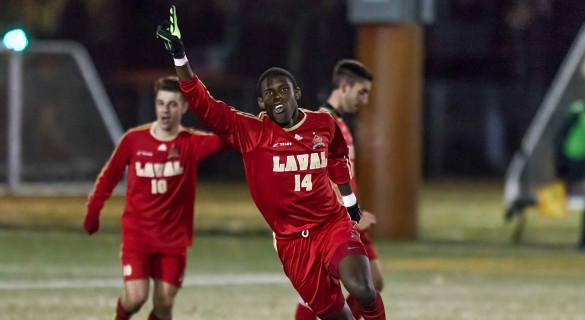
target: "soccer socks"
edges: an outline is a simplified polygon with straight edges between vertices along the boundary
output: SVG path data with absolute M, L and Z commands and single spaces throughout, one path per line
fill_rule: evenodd
M 133 313 L 131 312 L 126 311 L 122 306 L 120 299 L 118 299 L 115 317 L 114 316 L 114 320 L 126 320 L 130 319 Z
M 309 307 L 304 304 L 299 302 L 297 305 L 297 309 L 295 315 L 295 320 L 316 320 L 317 318 L 313 312 Z
M 154 311 L 151 311 L 150 316 L 149 314 L 148 320 L 163 320 L 159 318 L 154 314 Z
M 346 300 L 347 303 L 350 309 L 352 314 L 356 320 L 362 319 L 361 318 L 362 313 L 362 309 L 361 307 L 357 301 L 353 296 L 349 295 Z
M 376 292 L 376 300 L 374 304 L 367 306 L 363 306 L 362 309 L 362 315 L 365 320 L 386 320 L 384 304 L 379 292 Z

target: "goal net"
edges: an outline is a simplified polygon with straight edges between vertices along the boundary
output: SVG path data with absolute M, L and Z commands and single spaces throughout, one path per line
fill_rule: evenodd
M 505 180 L 504 199 L 508 217 L 516 210 L 520 210 L 527 206 L 535 204 L 537 190 L 551 184 L 557 179 L 556 164 L 557 136 L 573 102 L 585 98 L 585 27 L 583 27 L 565 58 L 542 103 L 528 129 L 522 141 L 521 148 L 515 154 L 507 170 Z M 574 191 L 568 199 L 568 208 L 573 209 L 581 209 L 583 205 L 583 199 Z M 569 193 L 573 191 L 569 185 Z
M 121 127 L 87 52 L 79 44 L 68 42 L 43 42 L 31 47 L 24 52 L 0 51 L 0 89 L 1 97 L 0 112 L 2 122 L 0 136 L 5 138 L 0 142 L 0 182 L 6 190 L 14 194 L 32 193 L 77 194 L 87 193 L 112 151 L 122 132 Z

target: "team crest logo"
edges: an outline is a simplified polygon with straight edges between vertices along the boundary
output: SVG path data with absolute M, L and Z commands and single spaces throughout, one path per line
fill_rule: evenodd
M 323 147 L 326 145 L 323 142 L 323 138 L 322 138 L 316 134 L 315 134 L 313 139 L 312 141 L 313 145 L 313 149 L 315 149 L 319 147 Z
M 178 150 L 173 144 L 167 156 L 167 159 L 178 158 L 180 158 L 180 155 Z

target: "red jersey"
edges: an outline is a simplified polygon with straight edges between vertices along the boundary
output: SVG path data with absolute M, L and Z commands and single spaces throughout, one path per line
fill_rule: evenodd
M 94 189 L 88 198 L 88 211 L 100 211 L 117 184 L 122 179 L 126 167 L 128 167 L 126 198 L 124 212 L 122 216 L 122 243 L 166 248 L 191 246 L 193 237 L 193 221 L 196 184 L 196 174 L 199 162 L 211 154 L 223 148 L 223 142 L 215 135 L 181 127 L 179 134 L 173 140 L 163 141 L 156 139 L 152 133 L 153 124 L 147 124 L 127 131 L 98 177 Z
M 354 170 L 355 160 L 355 151 L 353 141 L 353 137 L 347 125 L 340 114 L 327 102 L 321 109 L 332 114 L 336 121 L 338 125 L 349 148 L 349 157 L 351 165 L 352 170 L 352 174 L 351 185 L 353 191 L 357 196 L 357 185 L 356 178 Z M 370 260 L 375 260 L 379 257 L 373 245 L 372 240 L 370 234 L 368 230 L 361 230 L 357 229 L 360 234 L 360 238 L 366 249 L 368 256 Z
M 324 107 L 320 108 L 325 112 L 331 113 L 340 129 L 348 147 L 349 153 L 349 158 L 351 165 L 351 177 L 352 175 L 351 184 L 352 190 L 357 196 L 357 185 L 355 173 L 355 151 L 352 134 L 347 125 L 341 116 L 335 110 L 330 104 L 326 103 Z
M 302 118 L 298 124 L 290 128 L 283 128 L 274 122 L 263 112 L 256 116 L 240 112 L 224 103 L 213 98 L 196 76 L 190 82 L 181 82 L 181 87 L 187 97 L 191 110 L 208 126 L 242 153 L 249 189 L 256 205 L 275 234 L 276 238 L 280 238 L 300 235 L 302 231 L 317 228 L 331 219 L 342 217 L 349 220 L 347 209 L 340 204 L 330 183 L 343 184 L 350 180 L 348 149 L 340 130 L 332 116 L 328 113 L 299 109 Z

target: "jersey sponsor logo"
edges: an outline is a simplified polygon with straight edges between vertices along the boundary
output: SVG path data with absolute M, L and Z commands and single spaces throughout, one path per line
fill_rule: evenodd
M 164 163 L 156 163 L 146 162 L 143 166 L 142 162 L 137 161 L 135 165 L 136 173 L 137 176 L 150 178 L 157 177 L 167 177 L 176 176 L 182 174 L 184 171 L 179 161 L 168 161 Z
M 298 141 L 302 140 L 303 139 L 300 135 L 296 134 L 295 134 L 294 138 Z
M 152 157 L 153 155 L 153 153 L 152 152 L 144 151 L 138 151 L 137 154 L 137 156 L 143 156 Z
M 327 158 L 325 152 L 318 153 L 304 154 L 293 155 L 289 155 L 285 157 L 277 156 L 273 156 L 273 172 L 300 171 L 311 170 L 323 168 L 327 167 Z M 285 160 L 282 162 L 280 161 Z
M 312 141 L 313 145 L 313 149 L 315 149 L 319 147 L 325 147 L 325 144 L 323 142 L 323 138 L 322 138 L 316 134 L 315 134 L 313 139 Z
M 288 146 L 292 146 L 292 142 L 278 142 L 273 144 L 273 148 Z
M 162 144 L 156 149 L 159 151 L 167 151 L 167 147 L 166 144 Z

